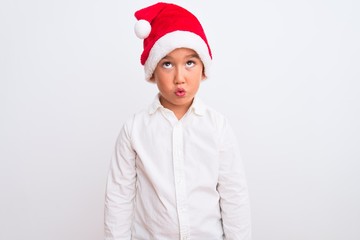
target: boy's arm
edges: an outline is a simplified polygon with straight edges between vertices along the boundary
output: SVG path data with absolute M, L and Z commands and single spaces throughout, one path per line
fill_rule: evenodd
M 245 174 L 236 138 L 228 124 L 225 124 L 223 134 L 221 138 L 222 140 L 220 152 L 220 166 L 218 187 L 218 191 L 220 195 L 220 205 L 224 231 L 226 240 L 251 240 L 251 224 L 249 200 L 248 192 Z
M 116 240 L 131 239 L 131 229 L 133 214 L 133 203 L 135 195 L 135 184 L 136 180 L 135 159 L 136 155 L 131 145 L 130 141 L 129 132 L 125 124 L 117 140 L 113 157 L 111 161 L 110 170 L 108 175 L 105 202 L 105 217 L 104 221 L 105 231 L 105 240 Z

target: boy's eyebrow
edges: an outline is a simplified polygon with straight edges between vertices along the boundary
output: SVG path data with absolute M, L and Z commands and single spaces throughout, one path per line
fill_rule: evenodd
M 196 58 L 200 59 L 199 55 L 197 53 L 193 53 L 193 54 L 186 55 L 185 58 Z M 164 56 L 161 60 L 166 59 L 170 59 L 168 58 L 172 59 L 172 57 L 168 55 Z
M 191 54 L 186 57 L 191 58 L 195 57 L 193 58 L 199 58 L 200 59 L 199 55 L 196 53 L 192 54 Z

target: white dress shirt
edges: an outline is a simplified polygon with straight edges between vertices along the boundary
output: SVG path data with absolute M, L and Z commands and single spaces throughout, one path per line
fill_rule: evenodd
M 179 239 L 206 240 L 233 240 L 237 239 L 246 240 L 251 240 L 251 227 L 249 201 L 245 175 L 236 139 L 227 121 L 222 115 L 206 106 L 197 98 L 184 116 L 179 121 L 173 112 L 163 107 L 157 96 L 151 106 L 147 109 L 137 113 L 125 123 L 118 137 L 108 176 L 105 204 L 105 240 L 153 240 L 175 240 Z

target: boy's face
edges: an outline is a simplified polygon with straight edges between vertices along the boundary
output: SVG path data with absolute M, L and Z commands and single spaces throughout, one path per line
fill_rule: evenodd
M 158 64 L 151 79 L 150 80 L 155 82 L 160 92 L 160 101 L 163 106 L 173 111 L 182 110 L 187 110 L 192 103 L 194 97 L 198 91 L 201 80 L 205 79 L 202 61 L 194 50 L 185 48 L 180 48 L 174 50 L 164 57 Z

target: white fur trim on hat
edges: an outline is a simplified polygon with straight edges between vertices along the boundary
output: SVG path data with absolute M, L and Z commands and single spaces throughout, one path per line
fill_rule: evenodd
M 188 48 L 194 50 L 198 54 L 204 65 L 205 75 L 207 77 L 209 77 L 209 70 L 211 63 L 211 59 L 208 48 L 206 44 L 202 38 L 198 35 L 194 33 L 187 31 L 175 31 L 167 34 L 162 37 L 156 41 L 154 45 L 151 49 L 148 57 L 144 65 L 145 75 L 146 80 L 149 82 L 159 61 L 168 54 L 174 50 L 178 48 Z

